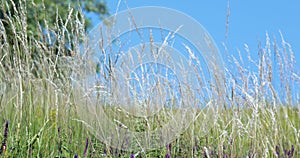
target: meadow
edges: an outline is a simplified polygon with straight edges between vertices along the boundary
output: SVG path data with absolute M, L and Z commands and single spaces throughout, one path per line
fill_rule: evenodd
M 77 46 L 86 35 L 85 24 L 81 12 L 76 13 L 77 17 L 70 14 L 69 19 L 62 19 L 58 16 L 53 28 L 47 28 L 47 18 L 43 19 L 44 25 L 47 31 L 40 27 L 37 32 L 27 32 L 27 20 L 23 17 L 27 13 L 22 7 L 13 9 L 16 14 L 12 17 L 7 16 L 6 20 L 0 21 L 0 136 L 1 145 L 0 154 L 3 157 L 225 157 L 300 157 L 300 81 L 299 70 L 295 66 L 294 53 L 291 46 L 283 38 L 279 40 L 271 39 L 267 33 L 265 43 L 252 53 L 246 44 L 245 49 L 240 52 L 249 54 L 247 59 L 228 55 L 228 62 L 225 70 L 226 74 L 224 92 L 224 105 L 218 105 L 218 110 L 215 114 L 214 126 L 206 130 L 202 128 L 203 121 L 200 117 L 196 120 L 173 141 L 163 147 L 151 150 L 141 150 L 133 151 L 123 148 L 114 148 L 100 141 L 91 130 L 87 128 L 85 123 L 80 116 L 80 106 L 78 102 L 78 94 L 72 82 L 71 74 L 79 75 L 85 73 L 81 71 L 85 61 L 82 54 L 77 52 L 81 49 Z M 135 131 L 143 131 L 148 128 L 142 120 L 132 118 Z M 49 43 L 52 37 L 49 32 L 53 33 L 57 37 L 54 44 Z M 116 107 L 107 107 L 108 113 L 116 113 Z M 118 120 L 129 120 L 122 115 L 118 115 Z M 257 61 L 251 58 L 253 54 L 258 55 Z M 157 119 L 168 120 L 163 115 Z M 152 125 L 157 126 L 155 118 Z M 6 7 L 1 2 L 2 7 Z

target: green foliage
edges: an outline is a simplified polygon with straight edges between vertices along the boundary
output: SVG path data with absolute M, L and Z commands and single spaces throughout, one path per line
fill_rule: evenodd
M 0 10 L 0 19 L 7 22 L 7 18 L 12 18 L 16 16 L 20 13 L 20 9 L 24 9 L 23 12 L 26 19 L 25 19 L 27 23 L 28 31 L 34 32 L 38 31 L 37 29 L 39 28 L 38 24 L 47 29 L 45 25 L 50 28 L 54 28 L 55 24 L 56 24 L 57 20 L 66 19 L 70 18 L 69 17 L 71 13 L 74 16 L 78 16 L 77 11 L 82 11 L 88 13 L 92 12 L 98 14 L 99 14 L 99 18 L 109 15 L 108 9 L 105 2 L 100 2 L 97 0 L 88 0 L 84 1 L 80 0 L 25 0 L 10 0 L 6 1 L 2 0 L 2 4 Z M 91 19 L 85 17 L 86 28 L 91 27 Z M 70 12 L 70 8 L 74 10 L 73 12 Z
M 55 78 L 62 78 L 69 74 L 61 69 L 58 63 L 65 62 L 65 57 L 74 56 L 77 48 L 82 39 L 85 35 L 85 30 L 91 27 L 91 19 L 86 18 L 83 14 L 83 12 L 88 13 L 93 12 L 99 14 L 99 18 L 102 18 L 108 15 L 108 10 L 104 2 L 100 2 L 96 0 L 81 1 L 69 0 L 11 0 L 7 1 L 1 0 L 0 12 L 1 44 L 5 45 L 0 51 L 0 56 L 2 61 L 1 66 L 6 71 L 2 73 L 7 73 L 8 69 L 14 69 L 20 67 L 28 67 L 24 71 L 34 75 L 36 77 L 40 78 L 43 72 L 42 65 L 46 65 L 47 63 L 54 66 Z

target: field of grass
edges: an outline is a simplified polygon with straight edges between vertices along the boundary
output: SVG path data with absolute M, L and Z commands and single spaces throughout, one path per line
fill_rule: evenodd
M 55 47 L 47 43 L 48 34 L 41 30 L 35 34 L 26 31 L 26 20 L 22 18 L 25 13 L 21 8 L 14 17 L 9 17 L 7 21 L 0 21 L 0 136 L 1 146 L 0 153 L 1 157 L 300 157 L 300 93 L 298 89 L 300 85 L 299 69 L 294 67 L 294 58 L 291 46 L 282 39 L 280 44 L 266 36 L 266 45 L 260 49 L 258 61 L 252 61 L 251 53 L 245 46 L 245 52 L 249 54 L 248 62 L 255 68 L 249 71 L 249 67 L 244 65 L 242 60 L 232 57 L 227 60 L 231 61 L 226 69 L 225 92 L 225 98 L 224 105 L 216 111 L 214 125 L 208 129 L 203 129 L 201 116 L 196 120 L 179 136 L 175 140 L 161 148 L 150 150 L 143 150 L 131 151 L 127 149 L 116 149 L 100 141 L 93 132 L 89 130 L 80 116 L 77 94 L 71 81 L 70 74 L 75 73 L 79 74 L 85 72 L 79 72 L 82 62 L 81 53 L 73 53 L 80 49 L 75 46 L 85 34 L 84 22 L 77 17 L 70 17 L 70 19 L 58 19 L 56 28 L 48 28 L 61 38 L 57 39 Z M 147 128 L 142 120 L 130 118 L 136 131 L 143 131 Z M 156 128 L 157 119 L 169 119 L 162 116 L 153 120 L 152 128 Z M 109 113 L 115 113 L 115 107 L 106 107 Z M 71 51 L 65 47 L 68 42 L 74 46 Z M 126 119 L 122 114 L 118 120 Z M 69 33 L 63 30 L 70 28 Z

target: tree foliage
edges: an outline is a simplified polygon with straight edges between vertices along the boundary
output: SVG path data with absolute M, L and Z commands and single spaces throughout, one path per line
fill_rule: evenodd
M 28 67 L 26 71 L 29 71 L 39 77 L 39 71 L 43 71 L 41 69 L 42 65 L 50 64 L 55 65 L 55 72 L 62 72 L 58 68 L 58 63 L 62 57 L 70 56 L 75 46 L 73 43 L 80 42 L 80 31 L 82 32 L 91 27 L 91 19 L 84 16 L 88 13 L 95 13 L 99 15 L 99 18 L 103 18 L 109 14 L 107 7 L 104 1 L 94 0 L 0 0 L 0 44 L 1 48 L 0 53 L 0 68 L 5 69 L 4 73 L 15 68 Z
M 81 10 L 86 13 L 90 13 L 92 12 L 98 14 L 100 18 L 109 14 L 108 9 L 104 1 L 94 0 L 2 0 L 1 4 L 0 13 L 0 19 L 4 21 L 8 18 L 5 15 L 9 17 L 13 17 L 19 9 L 20 3 L 24 3 L 26 8 L 24 8 L 26 11 L 26 17 L 29 31 L 36 31 L 36 26 L 37 22 L 43 25 L 46 19 L 50 25 L 55 24 L 58 19 L 67 19 L 69 15 L 71 7 L 77 11 Z M 91 19 L 85 17 L 86 28 L 91 27 Z

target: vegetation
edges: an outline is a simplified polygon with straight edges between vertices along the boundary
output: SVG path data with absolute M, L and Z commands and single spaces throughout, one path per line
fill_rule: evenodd
M 49 38 L 50 34 L 39 29 L 33 33 L 27 30 L 28 20 L 24 19 L 28 13 L 22 7 L 15 9 L 16 13 L 13 17 L 0 21 L 0 116 L 1 145 L 0 155 L 4 157 L 300 157 L 300 106 L 299 99 L 295 94 L 299 93 L 296 86 L 300 86 L 300 80 L 297 70 L 292 66 L 295 62 L 291 47 L 283 38 L 280 45 L 275 39 L 271 45 L 271 39 L 266 35 L 266 46 L 259 49 L 259 61 L 254 61 L 251 57 L 251 53 L 246 45 L 245 52 L 249 52 L 248 64 L 252 64 L 255 70 L 249 70 L 244 61 L 231 57 L 232 62 L 226 73 L 226 108 L 219 109 L 216 116 L 215 125 L 202 134 L 202 119 L 198 119 L 174 141 L 162 148 L 148 151 L 128 151 L 124 149 L 116 149 L 98 140 L 94 133 L 87 129 L 79 114 L 76 90 L 70 81 L 70 74 L 76 73 L 81 75 L 80 68 L 84 63 L 82 55 L 79 51 L 78 44 L 81 38 L 85 36 L 85 22 L 81 11 L 68 8 L 69 17 L 56 19 L 51 25 L 56 26 L 68 26 L 68 32 L 62 27 L 55 27 L 55 35 L 62 38 L 57 39 L 57 49 L 48 48 L 47 40 L 40 40 Z M 61 53 L 66 51 L 65 42 L 72 44 L 72 56 Z M 276 87 L 273 76 L 277 76 L 280 80 L 279 93 Z M 137 120 L 137 130 L 145 130 L 145 125 Z M 8 3 L 1 3 L 1 8 L 6 8 Z M 50 22 L 43 18 L 46 27 Z M 115 109 L 106 109 L 113 114 Z M 25 6 L 22 0 L 21 6 Z
M 85 30 L 91 27 L 91 19 L 82 16 L 82 12 L 99 14 L 99 18 L 103 18 L 109 14 L 105 3 L 96 0 L 78 1 L 61 0 L 57 1 L 47 0 L 34 0 L 30 1 L 24 0 L 14 0 L 4 1 L 2 0 L 0 10 L 0 18 L 5 36 L 2 37 L 5 42 L 9 44 L 2 49 L 0 53 L 2 57 L 2 65 L 5 69 L 16 68 L 20 65 L 15 61 L 14 57 L 18 56 L 19 61 L 31 67 L 31 73 L 37 77 L 41 76 L 40 71 L 42 71 L 38 65 L 46 57 L 54 61 L 57 56 L 73 56 L 76 45 L 73 41 L 80 42 L 80 35 L 74 33 L 84 29 L 76 27 L 84 27 Z M 32 47 L 29 54 L 24 53 L 22 50 L 28 47 Z M 37 46 L 37 43 L 43 43 L 43 46 Z M 41 57 L 41 51 L 45 52 Z M 60 69 L 56 66 L 56 70 L 60 71 Z M 80 25 L 76 23 L 80 21 Z

